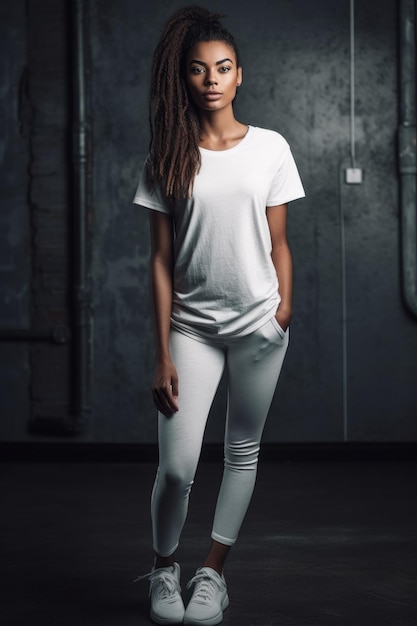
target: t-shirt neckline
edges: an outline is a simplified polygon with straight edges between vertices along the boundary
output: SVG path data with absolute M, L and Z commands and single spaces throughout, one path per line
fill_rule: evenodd
M 199 148 L 204 154 L 217 155 L 222 155 L 229 154 L 241 148 L 242 145 L 244 145 L 252 134 L 254 126 L 248 125 L 248 129 L 246 133 L 242 139 L 234 146 L 230 148 L 223 150 L 211 150 L 206 148 L 200 147 Z

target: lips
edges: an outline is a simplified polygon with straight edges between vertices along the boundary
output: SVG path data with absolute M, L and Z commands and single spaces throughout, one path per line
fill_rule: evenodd
M 203 97 L 208 100 L 216 100 L 222 97 L 222 93 L 210 91 L 203 94 Z

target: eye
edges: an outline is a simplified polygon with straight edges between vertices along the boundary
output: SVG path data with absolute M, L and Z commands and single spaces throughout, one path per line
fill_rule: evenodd
M 191 72 L 194 74 L 200 74 L 204 73 L 205 69 L 201 66 L 194 66 L 191 68 Z
M 221 73 L 226 73 L 232 69 L 228 66 L 222 66 L 219 68 Z

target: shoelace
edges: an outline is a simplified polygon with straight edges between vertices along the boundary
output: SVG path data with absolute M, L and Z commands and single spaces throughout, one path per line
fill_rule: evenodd
M 201 571 L 196 574 L 189 582 L 187 585 L 188 590 L 194 583 L 196 586 L 193 595 L 193 601 L 204 603 L 211 602 L 217 588 L 224 588 L 224 583 L 206 571 Z
M 181 589 L 173 573 L 162 570 L 155 570 L 157 571 L 150 572 L 135 579 L 134 582 L 137 582 L 146 578 L 148 578 L 150 583 L 150 588 L 149 595 L 151 595 L 153 588 L 158 585 L 158 592 L 162 600 L 173 596 L 175 592 L 181 593 Z

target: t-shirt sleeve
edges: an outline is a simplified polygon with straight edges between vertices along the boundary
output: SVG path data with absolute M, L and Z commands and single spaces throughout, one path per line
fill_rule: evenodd
M 164 193 L 161 185 L 152 188 L 147 179 L 146 173 L 147 167 L 147 160 L 145 160 L 140 177 L 139 181 L 133 201 L 134 203 L 143 207 L 165 213 L 171 214 L 171 201 Z
M 275 206 L 285 204 L 291 201 L 304 197 L 305 193 L 298 171 L 296 164 L 288 144 L 287 143 L 280 164 L 272 182 L 267 201 L 267 206 Z

